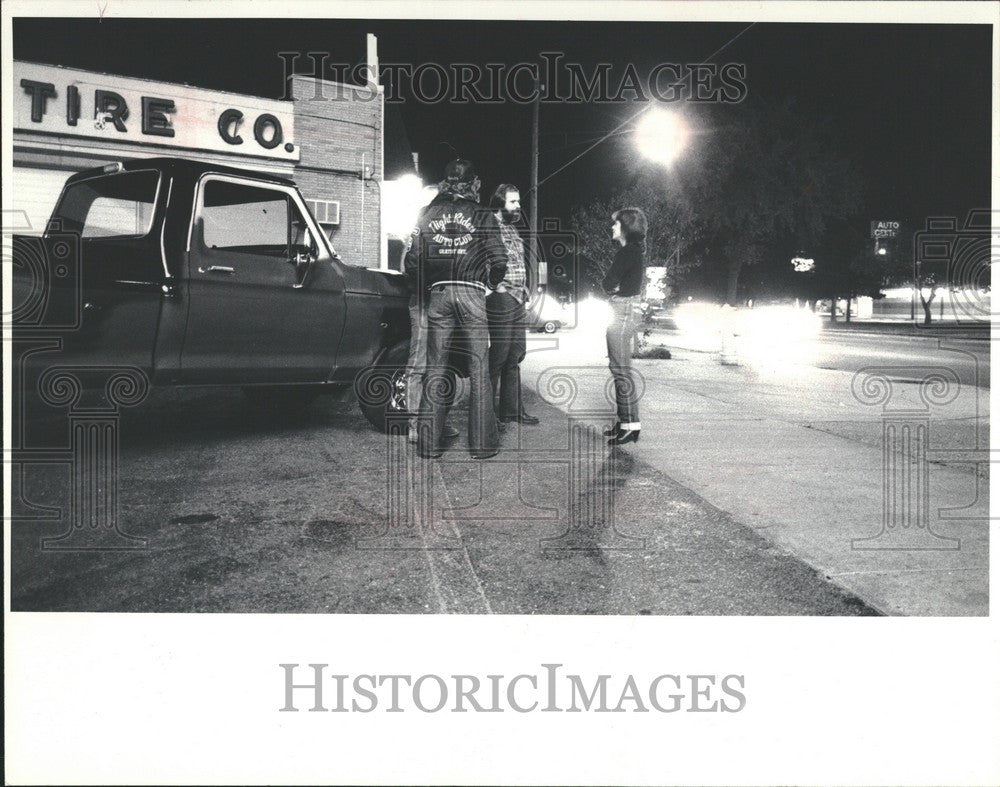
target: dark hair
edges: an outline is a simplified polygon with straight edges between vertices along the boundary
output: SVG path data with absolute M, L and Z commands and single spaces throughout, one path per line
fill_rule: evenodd
M 519 188 L 515 185 L 507 183 L 503 183 L 498 186 L 490 200 L 490 208 L 496 210 L 504 207 L 507 200 L 507 194 L 511 192 L 520 192 Z
M 475 178 L 476 174 L 475 167 L 470 161 L 463 159 L 455 159 L 446 164 L 444 170 L 444 176 L 447 181 L 454 182 L 470 182 Z
M 634 243 L 644 247 L 648 226 L 646 215 L 640 208 L 632 207 L 627 207 L 614 212 L 612 216 L 612 220 L 620 222 L 623 235 L 628 245 Z

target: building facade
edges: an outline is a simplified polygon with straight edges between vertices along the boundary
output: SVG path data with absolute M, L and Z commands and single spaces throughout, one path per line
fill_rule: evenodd
M 41 64 L 14 61 L 13 183 L 8 184 L 18 232 L 41 233 L 69 174 L 124 159 L 177 156 L 284 175 L 293 178 L 345 263 L 373 268 L 387 267 L 387 244 L 382 222 L 385 101 L 380 87 L 346 85 L 304 76 L 292 76 L 286 101 Z

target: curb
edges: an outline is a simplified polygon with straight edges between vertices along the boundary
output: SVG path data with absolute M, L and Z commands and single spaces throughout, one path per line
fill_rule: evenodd
M 934 333 L 918 329 L 912 329 L 907 331 L 899 330 L 881 330 L 864 327 L 856 328 L 833 327 L 824 325 L 818 335 L 833 334 L 852 335 L 882 337 L 893 336 L 926 340 L 981 341 L 987 342 L 992 340 L 992 331 L 973 332 L 969 329 L 953 328 L 936 328 Z M 951 332 L 960 335 L 950 336 Z

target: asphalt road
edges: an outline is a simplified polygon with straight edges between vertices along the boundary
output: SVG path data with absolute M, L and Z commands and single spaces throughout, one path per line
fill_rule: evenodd
M 988 388 L 990 384 L 990 342 L 986 340 L 973 340 L 944 337 L 929 338 L 870 334 L 841 334 L 830 332 L 820 335 L 816 343 L 817 355 L 815 363 L 818 367 L 852 372 L 865 366 L 886 365 L 912 366 L 941 365 L 955 372 L 961 384 Z
M 897 369 L 898 376 L 906 378 L 906 367 L 942 366 L 953 371 L 962 385 L 990 387 L 990 341 L 986 339 L 971 339 L 956 332 L 944 332 L 913 336 L 850 330 L 823 331 L 816 338 L 801 339 L 782 337 L 783 343 L 763 342 L 745 347 L 750 363 L 756 358 L 769 364 L 778 361 L 791 364 L 804 364 L 818 368 L 854 372 L 866 367 L 881 366 Z M 677 330 L 655 330 L 652 340 L 665 345 L 714 352 L 720 350 L 717 343 L 689 337 Z
M 464 412 L 452 416 L 463 435 L 439 463 L 417 460 L 405 440 L 376 433 L 361 416 L 352 398 L 322 398 L 295 417 L 265 416 L 252 409 L 235 389 L 155 392 L 138 406 L 123 410 L 117 426 L 120 448 L 117 465 L 118 527 L 124 533 L 147 540 L 144 549 L 108 531 L 82 531 L 96 551 L 63 551 L 41 540 L 67 532 L 72 495 L 70 464 L 31 464 L 15 473 L 11 563 L 13 610 L 123 611 L 136 612 L 483 613 L 727 615 L 869 615 L 874 611 L 793 556 L 625 451 L 608 449 L 598 436 L 571 463 L 566 414 L 533 398 L 528 403 L 543 424 L 506 432 L 502 456 L 485 464 L 472 461 L 464 449 Z M 64 446 L 71 437 L 65 412 L 29 424 L 28 438 Z M 97 476 L 87 471 L 83 484 L 97 484 Z M 431 501 L 425 512 L 413 501 Z

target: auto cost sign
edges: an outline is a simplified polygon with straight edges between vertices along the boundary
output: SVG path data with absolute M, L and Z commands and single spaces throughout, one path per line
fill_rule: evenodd
M 14 127 L 16 131 L 38 132 L 117 142 L 164 145 L 174 148 L 243 154 L 297 161 L 300 152 L 294 138 L 294 114 L 290 103 L 180 85 L 89 72 L 47 65 L 14 62 Z
M 900 222 L 889 220 L 873 220 L 871 223 L 871 237 L 875 239 L 886 238 L 896 238 L 900 229 Z

